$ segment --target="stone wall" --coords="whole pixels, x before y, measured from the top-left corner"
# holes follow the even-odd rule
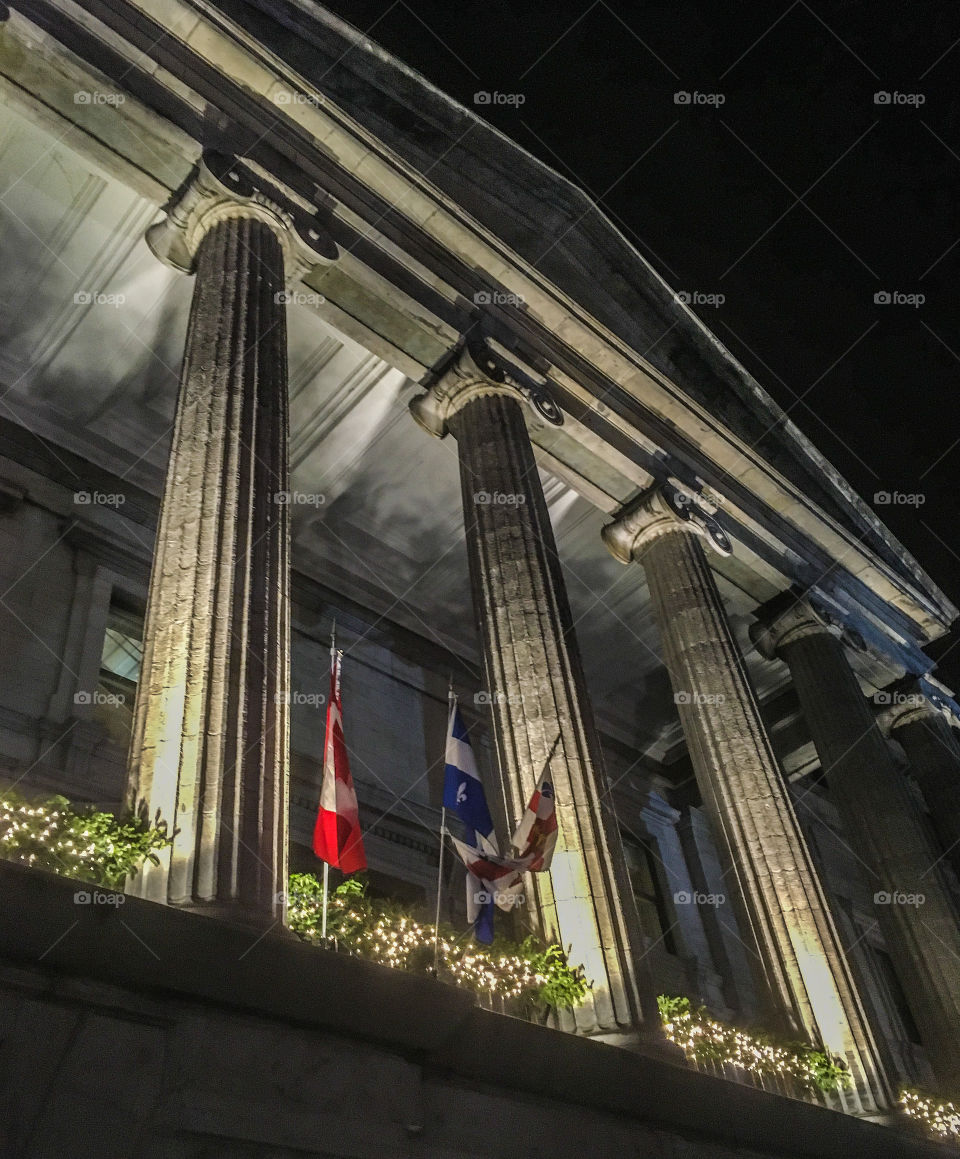
[[[0,862],[0,993],[0,1153],[11,1159],[287,1159],[301,1156],[446,1159],[636,1155],[651,1159],[718,1159],[778,1157],[934,1159],[954,1151],[907,1133],[713,1078],[655,1059],[480,1010],[466,991],[328,953],[271,935],[263,937],[217,921],[128,897],[122,907],[74,903],[76,883]]]

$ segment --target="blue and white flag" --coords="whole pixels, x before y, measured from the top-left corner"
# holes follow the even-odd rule
[[[489,811],[472,748],[457,704],[454,700],[451,705],[446,744],[446,758],[443,800],[444,808],[455,814],[463,822],[466,843],[481,852],[496,854],[498,850],[493,821]],[[494,900],[482,881],[468,869],[466,880],[467,917],[474,928],[475,939],[489,945],[493,940],[493,922]]]
[[[478,845],[477,835],[493,845],[492,852],[497,850],[494,826],[485,797],[483,786],[478,774],[475,758],[458,706],[455,701],[451,706],[446,746],[446,758],[443,806],[461,820],[465,828],[465,839],[468,844]]]

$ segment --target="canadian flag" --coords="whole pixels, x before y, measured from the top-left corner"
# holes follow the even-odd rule
[[[342,652],[331,650],[331,690],[327,708],[324,767],[318,814],[314,830],[313,849],[318,858],[348,874],[367,868],[359,821],[357,799],[350,772],[343,731],[340,681]]]

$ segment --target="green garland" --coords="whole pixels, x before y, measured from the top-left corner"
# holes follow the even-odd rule
[[[763,1032],[748,1032],[722,1023],[712,1018],[703,1007],[694,1008],[688,998],[660,995],[657,1001],[666,1037],[683,1049],[688,1058],[737,1067],[759,1076],[791,1076],[807,1089],[828,1093],[850,1085],[850,1077],[843,1063],[824,1050],[803,1042],[779,1042]]]
[[[32,802],[11,789],[0,792],[0,857],[118,891],[146,860],[158,863],[157,852],[171,844],[166,831],[138,817],[120,818],[111,813],[73,805],[60,795]],[[532,935],[518,945],[499,936],[491,947],[480,948],[467,943],[450,927],[440,926],[440,975],[489,997],[518,1000],[533,1012],[579,1005],[590,988],[581,970],[571,968],[560,945],[541,946]],[[435,926],[417,921],[398,903],[368,897],[364,885],[355,878],[343,882],[331,895],[328,916],[328,940],[353,954],[390,966],[427,974],[433,970]],[[293,874],[289,880],[288,925],[305,941],[321,943],[322,885],[313,874]]]
[[[74,808],[65,797],[55,796],[33,803],[11,789],[0,793],[0,857],[114,889],[121,889],[129,875],[137,872],[147,858],[158,864],[156,852],[171,843],[165,832],[135,817],[122,820],[110,813],[88,808]]]
[[[439,925],[438,972],[458,984],[490,997],[517,999],[535,1008],[568,1008],[580,1004],[590,988],[580,968],[572,969],[560,945],[541,946],[532,935],[519,944],[498,936],[489,948],[466,944],[451,926]],[[331,891],[328,901],[327,942],[345,948],[349,953],[392,967],[423,973],[433,973],[437,926],[416,920],[398,903],[370,897],[362,880],[351,877]],[[313,874],[295,874],[290,877],[287,926],[306,941],[322,945],[322,883]]]
[[[10,788],[0,793],[0,857],[117,890],[148,860],[158,864],[156,853],[171,843],[166,831],[137,817],[119,819],[113,813],[75,806],[59,795],[32,802]],[[572,968],[559,944],[543,946],[531,935],[518,944],[499,936],[489,949],[465,945],[451,926],[439,926],[440,975],[487,996],[519,1000],[539,1012],[578,1006],[591,988],[580,968]],[[791,1076],[809,1089],[828,1093],[849,1085],[850,1077],[842,1063],[825,1051],[804,1043],[779,1043],[762,1032],[749,1033],[713,1020],[703,1007],[693,1008],[688,998],[659,995],[658,1004],[665,1034],[692,1059],[739,1067],[756,1075]],[[424,973],[433,973],[435,925],[415,921],[400,904],[368,896],[362,880],[349,878],[334,889],[329,899],[327,939],[353,954],[392,967]],[[313,874],[292,874],[289,879],[288,926],[304,940],[321,945],[322,885]],[[938,1137],[960,1142],[960,1109],[950,1101],[906,1088],[899,1097],[904,1111]]]

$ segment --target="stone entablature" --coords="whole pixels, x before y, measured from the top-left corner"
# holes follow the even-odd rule
[[[591,301],[581,302],[541,275],[459,205],[402,157],[403,142],[377,140],[361,104],[346,112],[336,99],[340,84],[358,81],[349,71],[374,50],[365,42],[351,46],[348,63],[325,79],[323,92],[283,60],[281,26],[265,25],[281,38],[268,47],[223,17],[215,20],[181,0],[172,0],[160,15],[147,3],[124,0],[98,16],[114,31],[115,49],[164,111],[152,127],[169,138],[163,150],[141,150],[142,124],[153,112],[130,92],[120,115],[137,119],[139,132],[122,138],[104,132],[100,108],[57,108],[76,125],[76,146],[85,145],[102,165],[107,154],[124,177],[153,169],[195,129],[197,107],[228,109],[215,124],[224,139],[233,131],[260,140],[265,116],[273,126],[268,147],[252,148],[258,162],[299,171],[295,201],[303,205],[308,185],[317,187],[313,198],[332,213],[349,259],[339,272],[350,282],[350,310],[330,284],[329,305],[340,321],[360,326],[357,336],[416,378],[440,363],[480,313],[503,340],[521,339],[552,364],[551,379],[564,390],[558,405],[588,413],[591,426],[608,444],[629,442],[638,468],[681,475],[681,462],[725,493],[725,525],[758,569],[775,569],[786,584],[810,580],[793,572],[808,559],[819,572],[830,566],[852,602],[884,621],[890,648],[914,671],[921,661],[913,640],[940,633],[956,612],[809,445],[785,422],[786,441],[805,468],[811,488],[788,480],[781,464],[766,463],[737,433],[717,422],[716,409],[698,402],[681,376],[656,367],[590,313]],[[724,366],[723,385],[764,411],[770,400],[680,306],[673,321],[698,356]],[[57,58],[53,40],[44,39],[44,67],[27,78],[17,68],[23,53],[0,60],[0,71],[47,106],[54,88],[49,60]],[[51,0],[38,0],[68,47],[82,49],[83,33],[103,34],[97,20]],[[339,40],[346,32],[319,11],[301,29],[303,37]],[[7,32],[36,59],[36,31],[16,12]],[[667,291],[634,254],[637,276],[656,300]],[[409,319],[416,333],[385,332],[383,304],[392,319]],[[483,301],[494,285],[520,304],[502,309]],[[368,310],[358,306],[357,290],[374,286],[381,299]],[[622,506],[637,486],[624,474],[612,498]],[[823,478],[831,480],[821,505],[810,498]],[[182,77],[171,71],[167,49],[175,44]],[[159,179],[168,183],[180,167],[166,165]],[[433,106],[440,97],[425,89],[422,99]]]

